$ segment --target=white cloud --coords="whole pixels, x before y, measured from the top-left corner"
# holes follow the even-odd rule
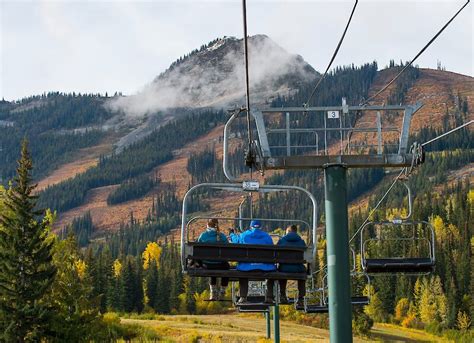
[[[0,5],[1,61],[2,65],[0,97],[14,99],[51,90],[89,92],[122,91],[128,94],[134,93],[167,68],[172,61],[216,37],[229,36],[242,36],[242,25],[240,1],[90,1],[24,2],[1,0]],[[359,65],[376,59],[382,67],[391,59],[410,60],[419,50],[457,10],[466,1],[368,1],[360,0],[348,33],[334,65],[354,63]],[[341,34],[354,1],[248,1],[249,34],[266,33],[287,51],[301,55],[318,70],[324,70]],[[435,68],[439,59],[448,70],[473,75],[473,7],[471,3],[417,62],[420,66]]]

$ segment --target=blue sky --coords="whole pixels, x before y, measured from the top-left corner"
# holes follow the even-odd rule
[[[0,99],[12,100],[49,91],[112,93],[116,91],[132,94],[138,91],[179,57],[217,37],[228,36],[242,37],[242,17],[240,1],[56,1],[0,1]],[[368,1],[360,0],[353,21],[334,66],[351,63],[360,64],[376,60],[382,68],[391,60],[410,60],[457,10],[466,1]],[[249,34],[265,33],[289,52],[299,54],[320,72],[325,69],[344,27],[353,5],[353,1],[248,1]],[[417,62],[421,67],[436,68],[438,59],[449,71],[470,75],[474,75],[473,28],[473,7],[471,3]]]

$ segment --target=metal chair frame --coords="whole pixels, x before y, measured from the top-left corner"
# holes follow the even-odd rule
[[[407,191],[408,207],[408,212],[407,216],[389,221],[367,222],[362,228],[360,233],[361,265],[364,272],[382,274],[384,269],[390,274],[394,272],[399,272],[407,274],[425,274],[434,268],[435,262],[435,234],[432,225],[426,221],[416,221],[410,220],[412,213],[412,195],[411,190],[406,182],[401,182]],[[418,258],[390,257],[378,259],[366,257],[367,244],[374,241],[427,241],[429,250],[429,256],[424,258],[416,257]],[[369,238],[364,240],[364,231],[370,226],[400,226],[413,226],[412,237],[383,238],[382,234],[377,238]],[[430,238],[426,237],[416,237],[415,230],[418,225],[424,225],[429,228],[430,234]],[[368,266],[367,261],[369,262],[378,260],[382,265],[375,269]],[[385,267],[383,264],[385,260]],[[386,267],[387,263],[389,267]],[[414,266],[408,269],[412,265]],[[407,271],[401,271],[405,269]]]
[[[374,273],[379,274],[385,273],[382,269],[386,269],[389,274],[395,273],[414,274],[426,274],[433,269],[436,261],[435,254],[435,236],[434,229],[430,223],[426,221],[416,221],[396,219],[392,221],[374,222],[369,222],[365,224],[361,230],[361,264],[364,271],[370,274]],[[425,241],[428,243],[429,255],[428,257],[415,257],[411,258],[403,257],[386,257],[378,259],[372,258],[367,258],[366,248],[368,243],[373,241]],[[392,238],[382,238],[384,237],[364,239],[364,231],[370,226],[413,226],[412,237]],[[425,225],[428,229],[431,237],[415,237],[415,229],[417,225]],[[373,261],[377,260],[386,261],[388,265],[393,265],[393,267],[380,267],[380,270],[373,270],[369,267],[371,260]],[[411,268],[407,268],[412,264],[417,264],[417,260],[419,266],[415,265]],[[406,267],[407,271],[401,271]],[[389,270],[395,270],[392,272]]]
[[[281,262],[291,261],[283,256],[290,256],[294,252],[301,252],[303,260],[299,260],[295,263],[305,262],[313,265],[315,260],[316,252],[317,204],[315,197],[310,192],[303,188],[296,186],[268,185],[261,186],[257,184],[245,182],[241,184],[207,183],[197,185],[191,188],[185,195],[183,201],[181,233],[181,260],[183,272],[193,276],[220,276],[227,271],[217,271],[213,270],[199,271],[194,270],[189,274],[188,259],[193,257],[193,251],[201,247],[201,254],[205,251],[213,252],[220,256],[214,260],[227,261],[245,261],[253,258],[245,256],[256,256],[256,251],[267,251],[266,255],[253,262],[279,263],[279,256],[282,257]],[[298,191],[308,196],[312,203],[313,208],[312,215],[311,231],[312,242],[307,242],[308,244],[306,248],[271,246],[257,246],[245,244],[227,244],[223,245],[218,243],[214,244],[189,242],[189,224],[192,220],[188,220],[187,215],[188,202],[194,192],[201,189],[211,189],[243,193],[256,192],[262,193],[275,192]],[[274,278],[287,277],[287,273],[273,272],[251,273],[232,270],[227,272],[231,277],[238,278],[239,273],[243,273],[241,277],[247,277],[259,279],[264,278]],[[273,218],[268,221],[286,221],[286,218],[280,219]],[[226,217],[235,220],[245,219],[243,218],[234,218]],[[298,220],[308,225],[309,223],[304,221]],[[192,219],[197,220],[197,216]]]

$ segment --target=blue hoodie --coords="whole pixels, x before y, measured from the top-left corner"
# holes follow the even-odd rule
[[[284,236],[279,240],[277,244],[278,246],[299,247],[306,247],[304,240],[295,232],[290,232]],[[301,264],[280,264],[278,269],[282,272],[293,273],[302,273],[306,271],[305,265]]]
[[[241,244],[273,245],[273,241],[269,234],[257,228],[251,228],[240,234],[231,233],[230,237],[232,243]],[[276,270],[276,266],[274,264],[258,263],[252,263],[242,262],[237,264],[237,270],[244,271],[251,271],[255,270],[268,271],[272,271]]]
[[[217,230],[214,228],[210,228],[208,227],[199,237],[197,241],[199,242],[206,243],[228,243],[228,240],[225,234],[221,232],[219,232],[219,241],[217,238]],[[223,262],[215,261],[210,261],[206,260],[201,262],[208,264],[221,263]]]

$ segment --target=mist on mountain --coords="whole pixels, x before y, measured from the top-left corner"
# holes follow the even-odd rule
[[[131,116],[141,116],[169,108],[198,107],[211,107],[220,108],[228,106],[240,106],[244,103],[245,79],[243,44],[243,40],[232,37],[226,37],[217,39],[175,62],[163,73],[157,77],[136,94],[130,96],[114,98],[108,102],[107,106],[114,111],[119,111]],[[279,95],[292,95],[302,83],[313,82],[319,74],[298,55],[290,54],[265,35],[256,35],[249,37],[249,60],[251,99],[251,105],[262,105]]]

